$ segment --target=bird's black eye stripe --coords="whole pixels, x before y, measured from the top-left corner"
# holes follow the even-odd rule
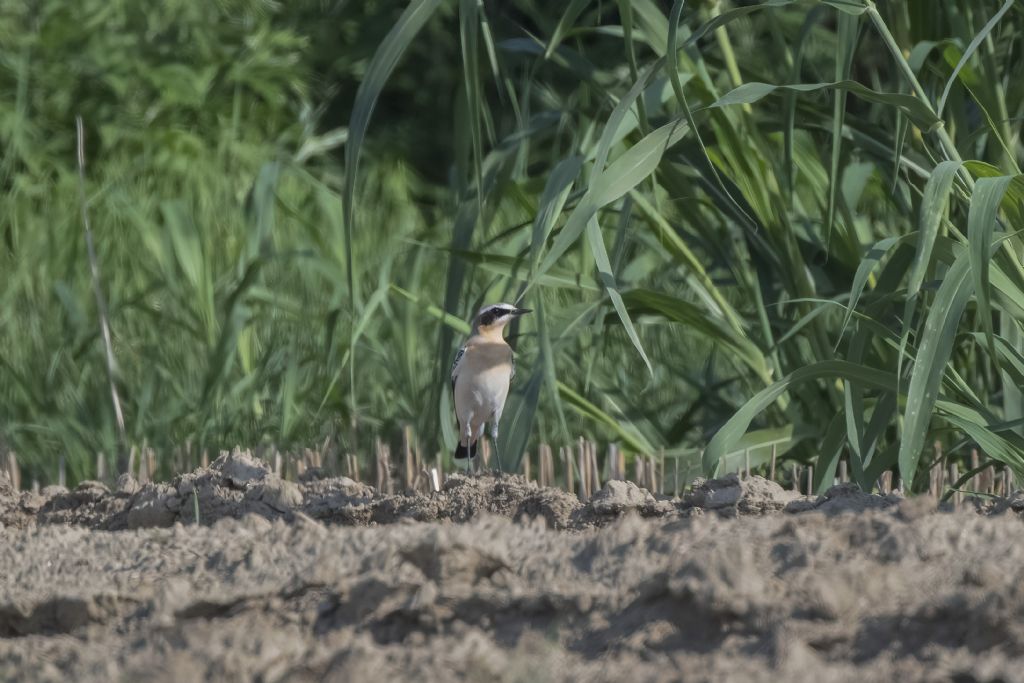
[[[486,326],[493,324],[500,317],[514,313],[516,309],[497,307],[493,307],[483,312],[480,316],[480,324]]]

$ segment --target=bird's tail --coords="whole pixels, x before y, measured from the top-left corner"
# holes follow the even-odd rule
[[[460,442],[456,447],[454,454],[454,458],[458,460],[468,458],[472,458],[476,457],[477,445],[475,441],[467,447]]]

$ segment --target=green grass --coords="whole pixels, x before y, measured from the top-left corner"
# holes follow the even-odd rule
[[[314,3],[292,7],[242,0],[209,7],[175,2],[149,13],[136,1],[48,2],[0,9],[0,183],[0,436],[36,478],[50,478],[65,453],[72,480],[92,475],[97,451],[114,460],[132,444],[156,447],[166,474],[172,449],[188,440],[201,448],[272,442],[286,449],[334,438],[343,451],[367,453],[375,435],[396,436],[409,423],[430,452],[454,445],[446,374],[465,321],[482,301],[523,300],[538,313],[513,332],[520,368],[503,432],[503,454],[586,435],[636,453],[662,450],[710,473],[736,467],[729,454],[750,450],[757,465],[775,444],[783,457],[814,465],[816,487],[827,488],[842,457],[863,487],[891,468],[913,489],[926,489],[933,441],[943,441],[945,458],[962,459],[974,446],[1024,477],[1021,383],[1024,379],[1024,269],[1020,123],[1024,114],[1024,8],[1014,2],[975,1],[694,3],[490,3],[380,0],[352,8]],[[117,434],[79,215],[73,149],[75,112],[86,121],[89,207],[109,313],[129,444]]]

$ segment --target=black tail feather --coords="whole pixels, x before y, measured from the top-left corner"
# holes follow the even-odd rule
[[[477,447],[477,443],[475,442],[471,444],[468,448],[460,443],[457,446],[454,453],[454,458],[458,460],[467,458],[472,458],[476,457]]]

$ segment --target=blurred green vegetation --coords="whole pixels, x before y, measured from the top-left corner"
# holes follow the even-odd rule
[[[815,485],[828,486],[842,457],[863,486],[894,467],[921,489],[938,439],[947,458],[961,458],[973,447],[1024,476],[1021,399],[1024,283],[1020,121],[1024,115],[1024,5],[992,0],[694,2],[374,1],[143,3],[136,0],[14,0],[0,4],[0,446],[16,450],[31,476],[48,481],[65,454],[72,479],[94,476],[96,452],[116,463],[131,445],[152,445],[169,473],[171,449],[189,441],[193,454],[239,443],[300,447],[332,437],[343,451],[367,453],[375,435],[391,438],[410,423],[428,452],[454,444],[446,375],[466,321],[482,302],[520,299],[539,313],[512,331],[519,367],[500,446],[514,457],[537,442],[568,443],[578,434],[681,458],[688,472],[736,469],[746,452],[759,465],[774,445],[783,457],[815,464]],[[116,428],[78,201],[74,116],[86,126],[86,189],[126,419],[126,442]]]

